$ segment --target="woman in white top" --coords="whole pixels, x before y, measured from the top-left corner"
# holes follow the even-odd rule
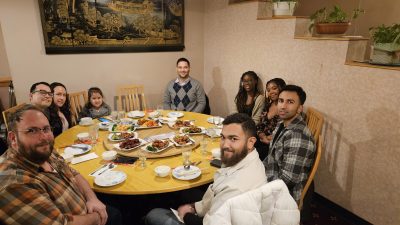
[[[62,84],[57,82],[53,82],[50,86],[51,90],[53,93],[53,99],[52,103],[49,108],[50,120],[50,125],[52,126],[54,138],[60,134],[71,126],[71,117],[70,104],[68,95],[66,87]]]

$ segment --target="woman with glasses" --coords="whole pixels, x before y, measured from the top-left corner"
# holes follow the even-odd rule
[[[253,121],[257,124],[259,123],[261,114],[264,107],[265,101],[262,91],[260,80],[256,73],[253,71],[246,71],[241,77],[240,81],[239,90],[235,98],[236,110],[240,113],[244,113],[252,117]]]
[[[66,87],[62,84],[57,82],[53,82],[50,86],[51,90],[53,93],[53,100],[49,108],[50,118],[50,124],[53,129],[54,138],[64,131],[71,127],[71,117],[70,104],[68,96]]]
[[[259,153],[260,160],[262,160],[267,156],[269,148],[269,144],[272,140],[272,133],[275,129],[280,120],[278,113],[278,109],[277,106],[279,95],[281,91],[286,85],[285,81],[280,78],[275,78],[270,80],[266,83],[266,87],[265,96],[266,100],[265,107],[262,113],[261,118],[261,122],[257,126],[257,133],[258,139],[256,143],[256,148]]]

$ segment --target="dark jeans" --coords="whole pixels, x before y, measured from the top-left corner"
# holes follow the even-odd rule
[[[122,217],[121,213],[118,209],[113,207],[109,205],[106,205],[106,209],[108,216],[108,217],[106,225],[123,225],[122,221]]]

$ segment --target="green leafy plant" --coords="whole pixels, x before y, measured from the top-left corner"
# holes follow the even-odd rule
[[[364,10],[360,9],[354,9],[350,18],[348,16],[346,12],[341,9],[338,5],[335,5],[330,11],[325,7],[320,9],[315,12],[310,16],[311,22],[311,24],[309,28],[310,32],[313,26],[318,23],[347,23],[354,19],[356,19],[360,14],[365,12]]]
[[[375,43],[393,43],[400,44],[400,38],[398,38],[400,34],[400,24],[394,24],[391,26],[385,26],[383,23],[382,25],[375,27],[368,28],[373,39],[374,44]]]

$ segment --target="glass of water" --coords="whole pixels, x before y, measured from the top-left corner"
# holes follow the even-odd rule
[[[185,147],[182,151],[183,164],[185,169],[189,169],[190,167],[191,161],[190,163],[190,158],[192,149],[189,147]]]
[[[142,168],[146,168],[146,154],[144,150],[140,149],[138,151],[138,155],[140,163],[140,167]]]
[[[202,140],[200,142],[201,149],[201,153],[203,156],[207,156],[207,149],[208,143],[209,141],[205,135],[204,135]]]
[[[98,124],[94,124],[89,127],[89,135],[91,140],[91,144],[94,146],[97,142],[98,136],[99,127]]]

